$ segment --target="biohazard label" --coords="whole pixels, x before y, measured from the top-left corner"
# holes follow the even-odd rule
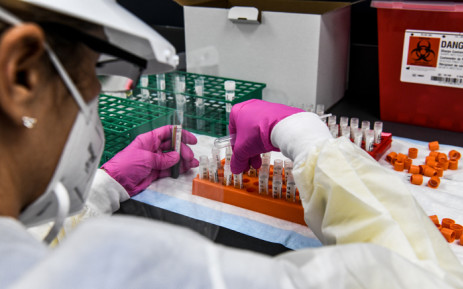
[[[463,33],[447,32],[428,31],[406,30],[404,44],[402,62],[401,76],[400,81],[407,82],[452,87],[463,88]]]

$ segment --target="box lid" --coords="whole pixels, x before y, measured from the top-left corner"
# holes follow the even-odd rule
[[[236,6],[252,6],[262,11],[287,12],[294,13],[323,14],[330,11],[349,6],[355,3],[350,2],[320,1],[296,0],[173,0],[183,6],[215,7],[216,8],[230,8]]]
[[[455,1],[436,1],[414,0],[406,0],[402,1],[388,0],[374,0],[371,2],[371,6],[377,8],[396,9],[409,10],[430,11],[453,12],[463,12],[463,0]]]

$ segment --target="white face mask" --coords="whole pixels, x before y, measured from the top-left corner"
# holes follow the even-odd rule
[[[89,190],[104,148],[104,137],[103,128],[98,113],[98,98],[96,97],[88,106],[88,117],[86,118],[82,111],[79,111],[54,174],[44,194],[25,209],[21,214],[19,218],[24,224],[30,226],[46,222],[55,219],[55,226],[58,232],[65,217],[79,212],[83,207],[88,196]]]

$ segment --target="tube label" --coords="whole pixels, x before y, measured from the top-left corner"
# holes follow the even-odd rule
[[[463,88],[463,33],[430,31],[406,30],[404,42],[400,81],[406,82],[448,87]]]

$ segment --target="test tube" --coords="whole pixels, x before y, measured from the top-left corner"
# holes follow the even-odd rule
[[[304,109],[308,112],[314,112],[314,105],[312,104],[307,104],[306,109]]]
[[[317,104],[316,107],[316,114],[320,116],[322,116],[324,113],[324,109],[325,109],[323,104]]]
[[[227,186],[231,186],[232,184],[232,174],[230,166],[230,164],[225,164],[224,167],[224,172],[223,185]]]
[[[197,100],[196,98],[196,114],[198,117],[196,120],[196,128],[199,130],[204,130],[205,128],[205,124],[206,124],[204,119],[201,119],[201,117],[203,117],[205,113],[205,107],[204,103],[200,104],[198,104],[198,100],[203,100],[198,98]]]
[[[284,162],[284,167],[285,183],[287,183],[288,177],[290,175],[292,175],[293,163],[290,159],[285,159]]]
[[[327,121],[328,123],[329,128],[330,126],[336,124],[336,115],[332,115],[328,117],[328,121]]]
[[[262,156],[261,154],[262,158],[267,158],[267,156],[270,161],[271,153],[272,152],[265,152],[267,153],[263,153]]]
[[[272,197],[275,198],[281,198],[282,181],[282,177],[281,174],[275,174],[274,172],[272,182]]]
[[[195,91],[196,95],[202,97],[204,94],[204,77],[199,77],[194,80],[195,84]],[[197,98],[201,100],[202,103],[203,99],[201,98]]]
[[[172,146],[172,150],[175,150],[180,156],[181,148],[182,127],[181,125],[173,125],[172,128],[172,142],[171,140]],[[178,178],[180,171],[180,159],[179,162],[172,167],[171,170],[171,177],[174,178]]]
[[[259,169],[259,175],[261,171],[266,170],[268,175],[270,164],[270,156],[264,155],[262,157],[262,163],[260,171]]]
[[[252,177],[256,177],[257,175],[257,170],[251,166],[250,165],[250,169],[248,171],[248,176]]]
[[[349,118],[344,116],[342,116],[341,115],[339,124],[341,129],[344,127],[347,127],[348,125]]]
[[[198,97],[197,97],[195,102],[196,108],[196,114],[199,118],[196,121],[196,125],[198,130],[204,130],[205,126],[205,120],[204,120],[200,118],[204,115],[205,111],[204,99],[202,97],[204,93],[204,77],[199,77],[195,79],[195,92]]]
[[[292,174],[288,176],[286,187],[286,200],[294,202],[296,201],[296,184],[294,180],[294,176]]]
[[[374,130],[366,129],[365,132],[365,150],[369,152],[372,151],[373,151],[373,146],[375,134]]]
[[[158,101],[159,105],[165,105],[166,97],[166,93],[164,92],[166,89],[165,74],[159,74],[156,77],[157,90],[162,90],[157,92],[158,97]]]
[[[218,168],[222,168],[221,167],[220,150],[214,147],[213,147],[211,151],[212,155],[213,158],[216,164],[217,169]]]
[[[239,174],[233,174],[234,183],[234,187],[240,189],[244,188],[243,187],[243,174],[241,173]]]
[[[363,137],[364,142],[366,139],[366,131],[370,129],[370,122],[365,120],[361,122],[361,126]]]
[[[281,159],[275,159],[274,161],[273,174],[282,175],[283,167],[283,160]]]
[[[351,136],[353,140],[355,136],[355,131],[359,126],[359,119],[357,118],[351,118],[350,120]]]
[[[375,121],[374,124],[374,143],[376,144],[380,144],[381,142],[381,136],[383,128],[383,122],[379,121]]]
[[[148,75],[142,75],[140,78],[140,86],[143,87],[148,87],[149,81]]]
[[[227,146],[234,145],[235,139],[236,134],[232,134],[230,135],[225,136],[215,139],[214,142],[214,147],[218,149],[226,148]]]
[[[230,164],[233,152],[232,153],[232,149],[231,146],[227,146],[226,148],[225,155],[225,164]]]
[[[184,113],[186,101],[186,98],[184,94],[186,86],[185,80],[185,76],[181,75],[177,75],[174,79],[175,79],[175,85],[174,83],[175,89],[175,95],[176,103],[177,117],[180,124],[183,124],[184,118]]]
[[[219,181],[217,165],[217,163],[214,157],[213,157],[209,159],[209,179],[211,182],[218,183]]]
[[[343,136],[349,139],[350,139],[351,135],[350,127],[346,126],[347,127],[341,127],[341,136]]]
[[[146,89],[142,88],[141,91],[141,97],[140,101],[150,103],[150,93],[148,89]]]
[[[199,178],[202,179],[207,179],[209,178],[209,174],[208,170],[209,166],[209,160],[207,156],[205,155],[201,155],[199,158]]]
[[[259,194],[269,195],[268,194],[268,186],[269,174],[269,170],[268,166],[266,167],[262,166],[259,170]]]
[[[236,85],[235,81],[231,80],[228,80],[224,82],[225,94],[225,100],[229,101],[233,101],[235,97],[235,93]],[[229,119],[229,115],[231,111],[232,105],[232,103],[226,103],[226,112],[227,120]]]
[[[360,128],[355,128],[354,130],[353,139],[354,143],[358,146],[360,147],[362,146],[362,142],[363,136],[362,129]]]
[[[337,138],[339,133],[339,129],[337,124],[331,124],[329,127],[330,132],[333,137],[333,138]]]

